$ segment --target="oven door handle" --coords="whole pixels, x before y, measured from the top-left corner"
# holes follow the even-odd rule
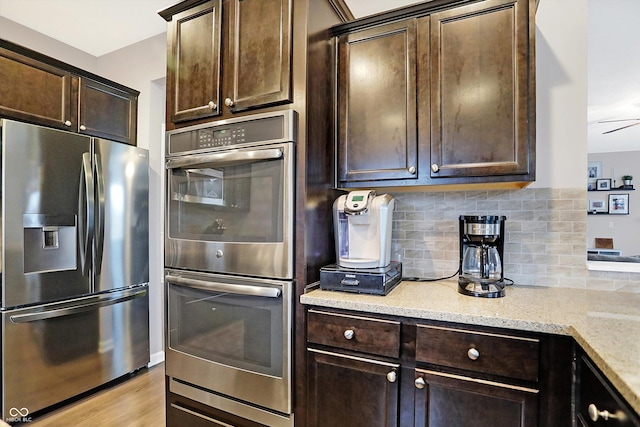
[[[266,297],[271,298],[279,298],[282,292],[281,289],[269,287],[259,286],[237,285],[186,278],[170,275],[166,275],[165,278],[166,281],[174,284],[204,290],[213,291],[250,296]]]
[[[270,149],[243,151],[239,151],[189,156],[173,159],[166,160],[166,168],[169,169],[210,165],[220,166],[229,165],[240,163],[252,163],[257,161],[277,159],[282,158],[284,154],[282,149],[276,148]]]

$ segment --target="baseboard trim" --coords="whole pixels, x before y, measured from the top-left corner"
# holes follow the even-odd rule
[[[164,362],[165,358],[164,351],[160,351],[150,355],[150,361],[148,365],[147,365],[149,368],[158,364]]]

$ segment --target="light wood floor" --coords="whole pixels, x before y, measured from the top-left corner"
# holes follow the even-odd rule
[[[123,382],[110,387],[33,420],[28,427],[70,427],[81,426],[104,427],[163,427],[165,422],[164,363],[155,366]]]

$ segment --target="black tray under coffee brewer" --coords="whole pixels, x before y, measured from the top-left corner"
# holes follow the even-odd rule
[[[400,262],[393,261],[386,267],[357,269],[341,267],[335,264],[325,266],[320,269],[320,288],[323,290],[331,290],[366,294],[381,295],[386,295],[401,282],[402,276],[402,266]]]

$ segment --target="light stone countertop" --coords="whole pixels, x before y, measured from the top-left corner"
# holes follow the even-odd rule
[[[329,291],[315,289],[301,296],[300,300],[303,304],[390,315],[514,329],[572,336],[603,372],[636,412],[640,414],[640,294],[621,292],[598,291],[570,288],[558,288],[527,286],[507,286],[505,297],[493,299],[470,297],[457,292],[457,279],[434,282],[402,282],[386,296],[381,296]]]

